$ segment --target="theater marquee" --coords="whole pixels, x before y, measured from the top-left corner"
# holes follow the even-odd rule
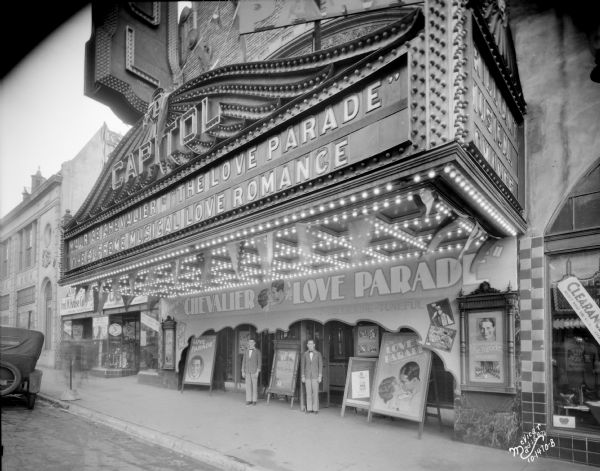
[[[184,180],[174,189],[141,204],[81,235],[68,242],[68,268],[73,269],[172,233],[300,184],[305,183],[361,161],[408,140],[407,105],[407,86],[405,68],[397,68],[381,78],[375,79],[356,92],[344,94],[334,103],[290,124],[284,131],[269,136],[194,176]],[[112,181],[118,188],[128,176],[126,169],[137,174],[142,173],[145,160],[154,160],[161,157],[144,152],[144,148],[154,149],[155,138],[137,149],[112,166]],[[183,132],[199,133],[201,129],[187,128],[184,116],[164,133],[171,142],[180,142]]]

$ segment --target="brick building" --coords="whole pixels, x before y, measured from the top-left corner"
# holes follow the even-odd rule
[[[31,177],[31,188],[23,190],[23,201],[0,220],[0,323],[4,326],[13,326],[39,330],[47,337],[39,364],[54,365],[56,347],[60,337],[60,328],[58,302],[65,294],[66,288],[58,286],[61,255],[60,248],[62,219],[67,211],[77,211],[121,136],[111,131],[104,124],[74,158],[63,163],[59,172],[45,179],[39,171]]]

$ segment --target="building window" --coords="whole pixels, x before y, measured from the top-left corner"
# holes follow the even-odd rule
[[[17,291],[17,308],[25,305],[31,304],[35,302],[35,287],[30,287]]]
[[[545,250],[549,254],[547,260],[548,288],[552,333],[551,391],[552,401],[552,422],[554,426],[565,431],[600,432],[600,331],[598,325],[600,298],[600,250],[597,243],[600,236],[600,220],[597,216],[600,205],[600,158],[577,183],[557,213],[545,234]]]
[[[32,311],[23,311],[18,313],[17,320],[17,328],[30,329],[31,327],[32,315]]]
[[[600,303],[600,250],[589,250],[576,253],[558,255],[550,257],[549,264],[552,329],[552,380],[554,425],[579,430],[592,430],[600,432],[600,348],[598,331],[592,333],[586,324],[588,312],[593,318],[594,304],[596,312]],[[587,292],[591,300],[586,296],[583,290]],[[577,283],[573,283],[573,278],[577,278]],[[585,309],[579,310],[580,305]],[[567,297],[563,294],[567,290]]]
[[[9,244],[9,239],[0,243],[0,278],[4,278],[8,276],[8,272],[9,266],[8,267]]]
[[[0,296],[0,311],[8,311],[9,309],[9,303],[10,299],[9,296],[11,295],[3,295],[5,296]]]
[[[32,267],[35,261],[35,251],[36,229],[36,223],[33,222],[19,232],[19,269],[22,270]]]

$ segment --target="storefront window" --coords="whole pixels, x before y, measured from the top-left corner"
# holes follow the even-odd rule
[[[568,429],[600,431],[600,348],[598,330],[591,330],[587,327],[586,322],[598,323],[594,319],[600,300],[600,250],[594,250],[549,257],[549,274],[551,283],[552,355],[553,410],[555,426]]]
[[[98,361],[96,351],[97,351],[93,334],[93,322],[92,318],[83,318],[63,321],[62,330],[61,353],[61,359],[65,365],[70,365],[76,371],[87,371],[96,366]]]
[[[93,336],[93,342],[95,353],[94,367],[105,367],[108,348],[108,316],[103,316],[99,317],[92,318]]]
[[[105,367],[112,369],[122,369],[139,370],[140,325],[140,314],[109,315],[108,336],[108,353]]]

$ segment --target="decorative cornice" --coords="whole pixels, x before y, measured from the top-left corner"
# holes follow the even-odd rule
[[[523,213],[523,209],[516,196],[512,193],[478,149],[473,142],[469,142],[462,145],[465,150],[480,166],[497,191],[503,196],[515,211],[522,215]]]
[[[53,187],[61,185],[63,177],[60,173],[57,173],[48,178],[36,191],[32,193],[28,199],[21,202],[1,219],[0,220],[0,226],[4,226],[6,225],[21,215],[26,208],[31,206],[38,202],[42,197],[50,191]]]

